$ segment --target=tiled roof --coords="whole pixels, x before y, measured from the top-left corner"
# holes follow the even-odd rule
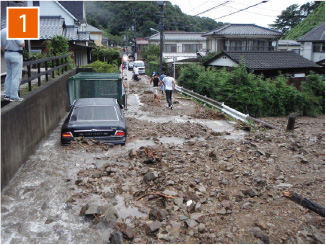
[[[90,41],[90,33],[88,32],[78,32],[78,40],[81,41]]]
[[[298,42],[308,42],[321,41],[325,41],[325,22],[321,24],[298,39]]]
[[[55,36],[58,35],[63,35],[63,30],[64,20],[63,18],[59,16],[55,17],[56,16],[46,17],[42,17],[41,15],[40,20],[40,39],[43,40],[50,39]]]
[[[66,26],[66,28],[64,30],[64,36],[68,38],[70,40],[78,40],[78,32],[77,34],[78,29],[77,26]]]
[[[136,45],[144,45],[148,44],[148,40],[146,40],[142,38],[136,38]]]
[[[87,24],[86,31],[91,32],[101,32],[102,34],[103,31],[89,24]]]
[[[177,32],[167,31],[163,33],[166,41],[204,41],[207,39],[202,37],[202,35],[205,33],[201,32]],[[159,41],[160,39],[160,34],[158,33],[156,33],[149,38],[149,41]]]
[[[43,40],[47,40],[57,35],[62,35],[73,41],[89,41],[90,37],[89,32],[78,32],[78,27],[73,25],[74,26],[65,26],[63,18],[59,16],[55,17],[50,16],[41,16],[40,19],[40,39]]]
[[[284,35],[280,32],[266,28],[258,26],[254,24],[229,24],[219,28],[206,33],[205,32],[203,36],[228,36],[233,35],[231,36],[237,35],[246,36],[250,36],[254,35],[254,36],[258,35],[269,36],[280,36]]]
[[[207,65],[218,57],[225,55],[237,63],[243,62],[248,69],[255,70],[272,70],[283,69],[306,68],[316,68],[320,67],[313,62],[293,52],[223,52],[211,60],[206,62]]]

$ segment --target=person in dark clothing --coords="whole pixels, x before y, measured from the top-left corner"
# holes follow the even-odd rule
[[[162,82],[156,72],[154,72],[150,82],[151,85],[153,82],[153,87],[154,101],[157,101],[158,105],[160,101],[160,97],[158,93],[158,89],[157,88],[159,87]]]
[[[159,87],[159,83],[160,84],[162,83],[159,77],[156,72],[154,72],[150,82],[151,85],[153,82],[153,87]]]

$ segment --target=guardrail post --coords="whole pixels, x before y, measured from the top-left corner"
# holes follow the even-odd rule
[[[39,63],[37,64],[38,74],[40,74],[40,65],[42,64]],[[41,77],[39,77],[38,80],[38,85],[40,88],[41,84]]]
[[[45,65],[46,77],[46,82],[48,82],[48,61],[45,61]]]
[[[55,70],[53,70],[52,73],[52,77],[54,80],[55,76]],[[54,62],[54,60],[52,60],[52,69],[55,67]]]
[[[67,55],[65,58],[65,62],[66,66],[65,67],[65,71],[69,70],[68,69],[68,64]]]
[[[28,74],[28,78],[32,77],[31,76],[31,66],[29,66],[31,65],[27,66]],[[32,91],[31,81],[28,81],[29,92],[30,91]]]
[[[61,65],[64,65],[64,58],[61,58]],[[61,70],[61,74],[64,74],[64,67],[62,67]]]

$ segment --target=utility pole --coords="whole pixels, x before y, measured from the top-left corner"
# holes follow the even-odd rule
[[[164,14],[164,1],[157,1],[157,4],[161,7],[160,22],[159,28],[160,34],[160,74],[162,74],[163,58],[163,40],[164,24],[164,20],[163,22]]]

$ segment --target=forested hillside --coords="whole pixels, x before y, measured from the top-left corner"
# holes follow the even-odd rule
[[[88,23],[104,31],[104,35],[117,44],[123,42],[123,37],[126,36],[130,42],[134,38],[150,36],[156,33],[149,28],[159,29],[160,7],[158,6],[156,1],[151,2],[131,1],[126,2],[98,1],[87,1],[86,4],[87,19]],[[184,14],[177,5],[173,5],[169,2],[166,2],[164,9],[164,30],[200,31],[208,31],[223,25],[221,22],[218,23],[212,19],[204,17],[195,17]]]
[[[325,22],[325,2],[321,2],[319,6],[311,13],[300,23],[287,32],[284,38],[285,39],[296,40],[298,39],[305,34],[316,27],[323,22]]]

